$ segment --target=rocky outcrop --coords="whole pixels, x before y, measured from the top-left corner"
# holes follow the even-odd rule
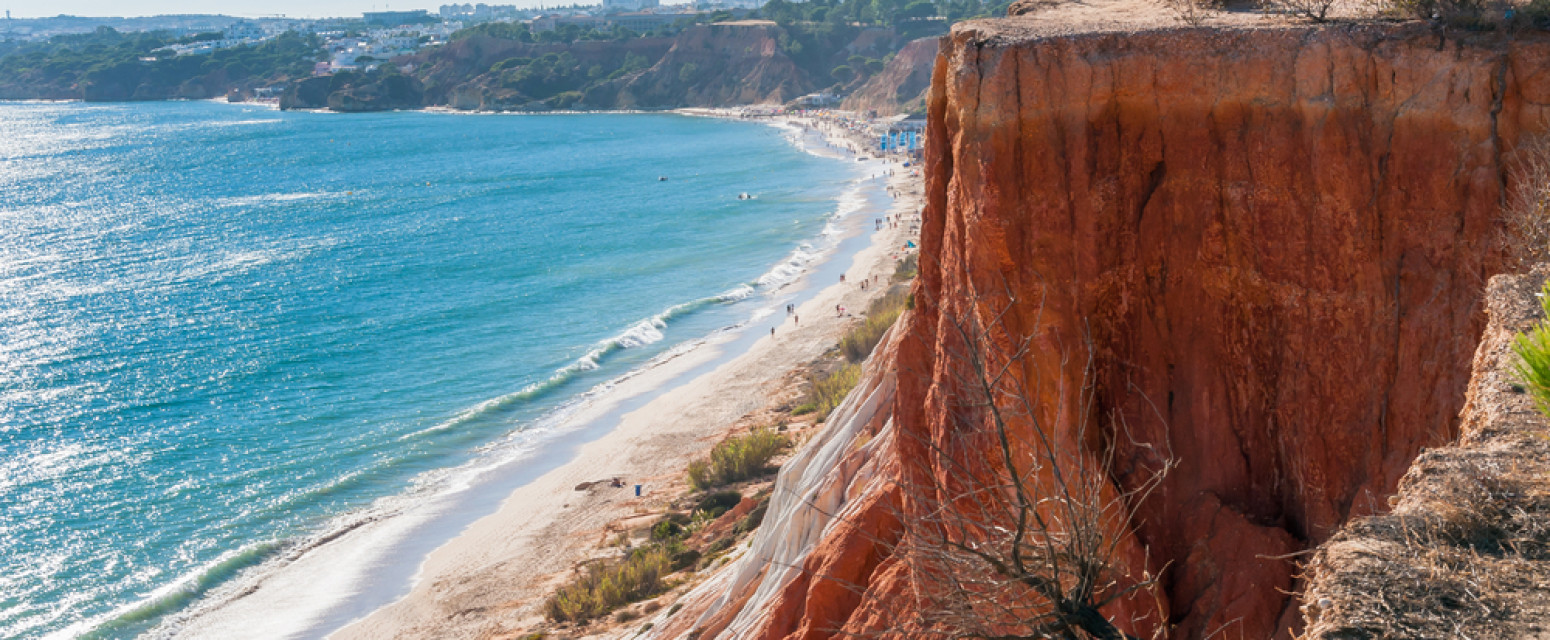
[[[331,76],[316,76],[292,83],[281,96],[279,106],[282,110],[305,109],[322,109],[328,107],[328,98],[332,90],[333,80]]]
[[[841,108],[852,111],[871,111],[880,116],[889,116],[901,113],[924,113],[926,93],[929,88],[933,65],[938,55],[939,38],[931,37],[911,41],[895,54],[880,73],[873,75],[859,88],[845,99]]]
[[[369,112],[393,110],[418,109],[423,106],[423,87],[417,79],[399,74],[385,74],[378,76],[368,76],[363,82],[353,83],[330,94],[327,100],[328,108],[333,111],[344,112]]]
[[[1352,638],[1430,638],[1527,639],[1550,637],[1550,534],[1550,420],[1537,411],[1512,372],[1518,359],[1512,348],[1516,335],[1545,320],[1538,297],[1550,269],[1542,266],[1529,276],[1499,276],[1491,280],[1486,295],[1489,322],[1476,352],[1457,443],[1423,453],[1401,479],[1391,514],[1356,519],[1318,549],[1307,569],[1308,586],[1302,605],[1309,640]]]
[[[916,305],[898,342],[892,455],[903,486],[994,463],[982,453],[948,446],[979,418],[964,406],[954,319],[995,319],[1031,341],[1011,374],[1032,384],[1028,414],[1010,424],[1021,441],[1048,436],[1070,463],[1101,470],[1116,495],[1134,489],[1170,461],[1177,465],[1117,532],[1120,559],[1137,575],[1162,575],[1157,585],[1105,610],[1136,631],[1157,621],[1126,622],[1143,609],[1167,619],[1175,638],[1283,636],[1299,624],[1293,556],[1326,540],[1348,519],[1385,510],[1386,499],[1420,450],[1452,439],[1483,320],[1480,288],[1500,262],[1496,217],[1509,179],[1505,164],[1518,140],[1542,128],[1550,111],[1550,40],[1541,35],[1440,37],[1421,25],[1175,30],[1049,35],[1024,18],[956,25],[937,62],[929,110],[926,211]],[[809,624],[801,604],[821,594],[823,572],[853,553],[836,530],[802,564],[817,578],[759,589],[735,615],[759,618],[728,638],[827,637],[833,633],[908,637],[908,619],[933,581],[890,556],[845,583],[861,586],[858,605]],[[891,497],[865,493],[852,498],[854,522],[886,522]],[[930,504],[905,489],[896,512],[907,522]],[[1032,482],[1052,487],[1048,470]]]
[[[368,112],[392,110],[420,109],[423,105],[425,89],[417,79],[397,73],[374,72],[365,74],[346,73],[308,78],[290,85],[281,97],[279,106],[282,110],[299,109],[325,109],[341,112]]]

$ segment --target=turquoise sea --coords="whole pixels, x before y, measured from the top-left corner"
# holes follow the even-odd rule
[[[859,172],[847,163],[805,153],[782,131],[765,125],[660,114],[464,115],[421,113],[336,115],[200,102],[130,104],[0,103],[0,638],[133,637],[288,547],[383,499],[432,490],[463,468],[522,448],[525,435],[543,430],[558,407],[664,354],[785,305],[789,283],[835,240],[834,216],[853,206]]]

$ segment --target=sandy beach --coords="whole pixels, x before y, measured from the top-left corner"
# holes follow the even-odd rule
[[[741,417],[764,409],[787,376],[830,349],[871,299],[883,293],[885,286],[861,288],[854,283],[875,277],[885,284],[894,272],[903,245],[910,237],[908,221],[872,233],[870,246],[859,253],[845,271],[846,284],[832,283],[795,311],[800,324],[784,318],[774,335],[764,335],[745,353],[625,415],[617,428],[597,440],[582,446],[575,459],[509,495],[499,512],[482,520],[430,556],[409,596],[332,635],[341,639],[405,637],[469,638],[520,632],[539,620],[538,608],[558,574],[594,554],[612,532],[608,525],[633,517],[661,513],[669,500],[683,491],[683,469],[728,432]],[[919,182],[900,169],[890,184],[901,193],[888,215],[915,214],[919,207]],[[625,478],[624,489],[604,483],[581,492],[575,486],[616,476]],[[648,489],[642,497],[634,497],[633,484],[642,484]],[[835,312],[836,305],[848,310],[844,317]]]
[[[567,434],[540,450],[545,458],[528,462],[529,473],[492,514],[481,517],[432,550],[401,542],[441,516],[433,510],[414,510],[360,526],[343,534],[365,540],[376,539],[425,556],[412,575],[408,594],[374,611],[338,610],[308,600],[318,590],[392,589],[372,562],[340,563],[342,548],[368,548],[372,545],[321,545],[297,555],[283,568],[243,593],[230,594],[211,611],[177,625],[177,637],[253,636],[251,621],[265,619],[264,612],[288,611],[260,634],[266,637],[401,638],[485,638],[517,635],[541,622],[540,606],[555,585],[577,564],[595,556],[622,524],[651,520],[684,491],[684,468],[740,424],[777,403],[787,401],[804,367],[831,349],[873,299],[884,294],[918,222],[922,185],[911,169],[873,157],[865,167],[876,171],[876,190],[894,193],[887,210],[857,212],[846,222],[864,233],[865,248],[805,275],[796,285],[812,291],[792,315],[780,313],[751,322],[745,330],[712,336],[706,343],[623,381],[567,417],[558,430]],[[860,143],[836,127],[825,131],[820,120],[762,118],[790,130],[824,131],[832,138],[822,153],[836,153]],[[698,112],[690,114],[732,118],[732,112]],[[873,223],[887,215],[900,222],[895,225]],[[861,288],[858,283],[875,279],[880,284]],[[353,569],[323,571],[342,564]],[[623,478],[623,488],[606,481]]]

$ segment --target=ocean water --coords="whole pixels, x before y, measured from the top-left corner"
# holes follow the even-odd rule
[[[829,242],[836,215],[854,207],[859,173],[847,163],[802,152],[787,133],[764,125],[659,114],[500,115],[283,113],[261,107],[202,103],[0,103],[0,638],[133,637],[274,553],[386,498],[431,491],[463,469],[515,450],[577,396],[713,333],[783,305],[782,291]]]

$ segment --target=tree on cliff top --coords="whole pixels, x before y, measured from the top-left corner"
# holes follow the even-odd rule
[[[1077,390],[1063,380],[1041,379],[1034,358],[1060,357],[1056,371],[1071,371],[1064,355],[1042,353],[1034,347],[1034,331],[1016,331],[1007,312],[1021,302],[1008,290],[1004,309],[993,309],[976,293],[957,313],[941,310],[939,323],[947,337],[946,378],[935,381],[949,424],[940,433],[907,438],[901,446],[915,446],[918,463],[905,469],[903,523],[907,531],[894,553],[917,577],[918,619],[902,624],[950,638],[1041,638],[1117,640],[1136,638],[1135,632],[1161,637],[1166,623],[1149,557],[1129,531],[1137,508],[1176,463],[1166,448],[1133,443],[1156,454],[1146,461],[1131,461],[1130,489],[1114,482],[1114,441],[1130,436],[1122,414],[1101,411],[1096,402],[1092,341],[1085,339],[1086,359]]]

